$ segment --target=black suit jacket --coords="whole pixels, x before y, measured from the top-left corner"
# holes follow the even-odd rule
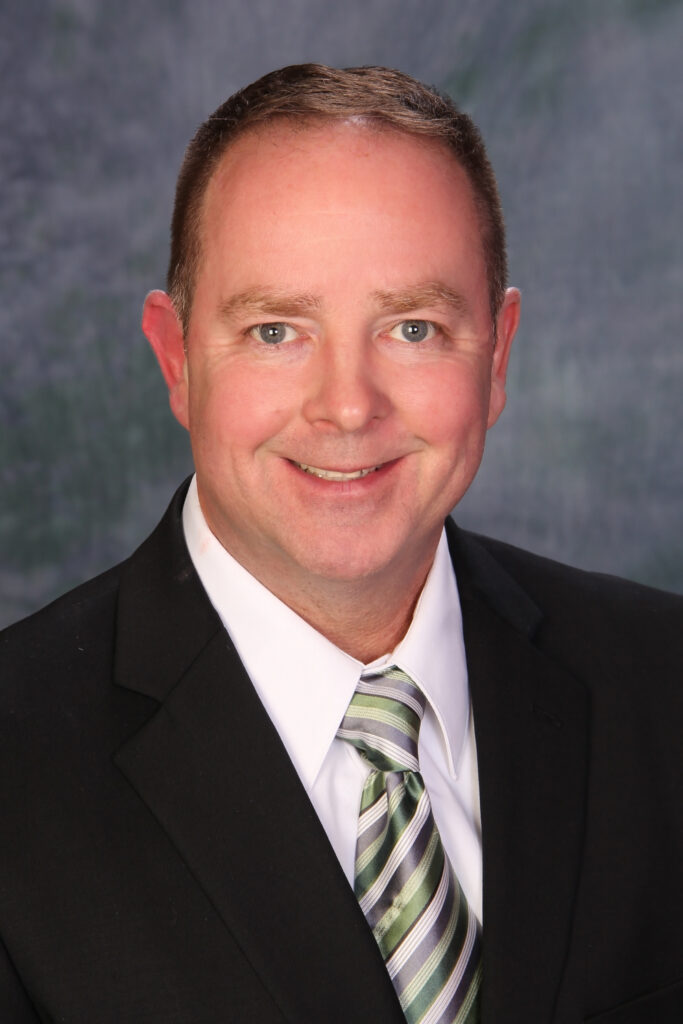
[[[180,527],[181,490],[158,529],[129,560],[4,633],[0,647],[0,823],[0,1021],[4,1024],[49,1021],[85,1024],[275,1022],[399,1024],[404,1020],[375,942],[288,757],[191,565]],[[461,598],[478,751],[484,859],[484,1024],[677,1022],[683,1018],[683,850],[681,600],[621,581],[581,573],[495,542],[462,533],[450,524],[449,534]]]

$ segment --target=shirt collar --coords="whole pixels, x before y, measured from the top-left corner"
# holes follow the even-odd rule
[[[183,527],[191,559],[210,600],[234,642],[237,651],[306,788],[310,790],[333,741],[364,666],[330,642],[269,591],[227,552],[207,527],[199,502],[195,478],[193,478],[183,507]],[[434,561],[406,635],[393,652],[371,665],[398,664],[424,691],[435,714],[451,773],[455,775],[466,733],[469,707],[460,604],[446,539],[442,533]]]
[[[461,610],[455,574],[450,556],[446,534],[443,530],[433,563],[415,609],[409,629],[392,653],[372,664],[372,668],[394,663],[411,677],[427,696],[429,708],[435,716],[437,729],[451,776],[456,777],[466,735],[469,716],[469,695]]]

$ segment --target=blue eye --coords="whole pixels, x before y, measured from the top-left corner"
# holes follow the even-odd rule
[[[289,324],[282,322],[272,322],[257,325],[250,329],[252,336],[263,342],[276,345],[282,342],[291,340],[296,336],[296,332]]]
[[[428,339],[434,336],[435,330],[434,325],[429,321],[417,319],[402,321],[396,325],[389,331],[389,335],[394,338],[410,342],[420,342]]]

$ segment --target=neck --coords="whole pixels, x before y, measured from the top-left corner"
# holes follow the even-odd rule
[[[262,571],[262,566],[243,564],[245,568],[291,609],[337,647],[361,662],[368,663],[392,651],[408,630],[414,610],[434,557],[434,551],[430,551],[429,556],[406,572],[406,566],[369,577],[351,580],[329,579],[290,571],[286,573],[269,574]]]
[[[206,523],[223,547],[257,580],[317,631],[345,653],[366,664],[392,651],[407,632],[420,594],[434,559],[442,528],[426,539],[419,550],[406,546],[397,559],[376,570],[350,578],[323,575],[310,570],[294,559],[254,557],[254,549],[241,543],[233,534],[228,539],[215,529],[203,508]]]
[[[409,596],[400,602],[388,602],[386,590],[368,590],[356,584],[352,587],[338,588],[332,598],[329,593],[314,592],[289,595],[275,593],[301,617],[336,646],[362,663],[366,664],[392,651],[408,630],[426,573],[409,592]]]

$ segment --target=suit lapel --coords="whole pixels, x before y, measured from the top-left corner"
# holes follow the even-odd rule
[[[161,704],[151,719],[117,754],[117,763],[172,841],[287,1020],[353,1020],[366,1024],[404,1020],[377,947],[301,783],[232,646],[193,571],[177,524],[182,494],[164,522],[132,560],[121,588],[116,666],[117,683],[155,697]]]
[[[450,527],[450,541],[458,575],[477,748],[483,855],[483,936],[484,980],[482,994],[483,1024],[551,1020],[562,982],[571,933],[582,848],[586,794],[588,743],[588,711],[585,687],[532,643],[544,616],[501,566],[476,540]]]
[[[469,679],[475,722],[482,820],[484,907],[484,962],[483,1023],[551,1020],[561,985],[572,929],[584,823],[588,732],[587,699],[583,686],[531,642],[542,617],[538,609],[484,548],[472,539],[452,530],[451,541],[461,599]]]

